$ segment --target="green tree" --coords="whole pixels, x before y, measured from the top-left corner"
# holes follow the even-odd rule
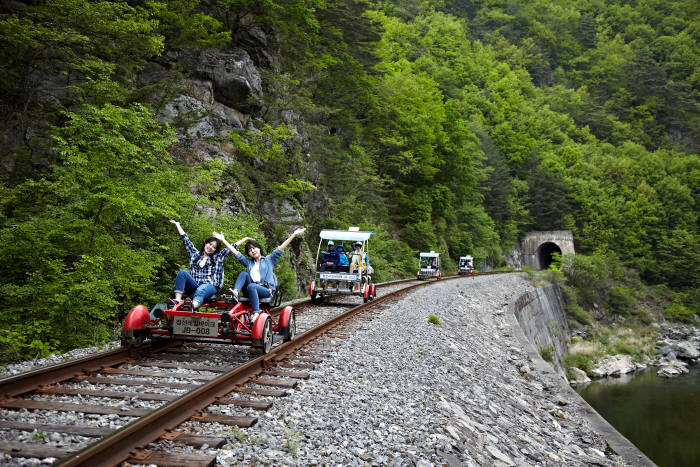
[[[167,219],[193,208],[195,201],[187,187],[185,173],[172,164],[167,148],[173,140],[171,131],[158,125],[149,111],[140,106],[121,108],[109,105],[99,107],[88,105],[73,113],[66,113],[67,125],[54,129],[53,147],[61,162],[40,180],[28,180],[4,191],[0,237],[6,253],[14,260],[3,265],[2,280],[3,294],[0,303],[4,310],[2,321],[4,333],[12,336],[18,351],[40,352],[91,345],[109,338],[113,318],[138,301],[155,298],[160,291],[153,288],[157,273],[164,267],[163,230],[154,227],[167,224]]]

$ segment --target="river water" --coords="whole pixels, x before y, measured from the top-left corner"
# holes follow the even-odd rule
[[[656,377],[657,367],[639,373],[616,378],[603,378],[577,390],[582,397],[602,416],[660,467],[683,466],[700,466],[700,366],[690,367],[690,374],[670,379]]]

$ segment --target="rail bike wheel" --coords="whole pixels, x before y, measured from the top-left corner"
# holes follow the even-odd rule
[[[146,332],[141,330],[122,330],[121,335],[121,342],[120,340],[121,347],[129,347],[138,346],[144,343],[146,336]]]
[[[284,327],[282,330],[283,341],[285,342],[293,340],[296,335],[296,324],[295,315],[294,311],[291,311],[289,318],[288,326]]]
[[[273,337],[272,324],[271,319],[268,317],[265,322],[262,333],[260,339],[254,339],[251,350],[256,353],[265,354],[269,353],[271,349],[273,341]]]
[[[310,296],[310,300],[313,304],[317,304],[321,302],[323,300],[324,296],[321,294],[315,293],[314,295]]]

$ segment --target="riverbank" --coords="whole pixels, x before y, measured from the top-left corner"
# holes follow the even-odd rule
[[[654,368],[657,376],[665,378],[672,378],[688,373],[688,366],[700,363],[700,329],[690,326],[682,326],[665,323],[655,323],[650,327],[653,331],[653,351],[637,352],[637,355],[631,354],[622,354],[608,355],[590,360],[584,359],[586,372],[579,368],[571,365],[567,369],[567,374],[571,384],[575,386],[587,384],[596,379],[608,377],[617,377]],[[570,346],[571,356],[577,353],[594,352],[589,344],[576,342]],[[575,358],[568,357],[567,362],[577,361]]]

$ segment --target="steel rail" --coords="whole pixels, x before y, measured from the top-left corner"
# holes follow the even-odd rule
[[[253,376],[282,361],[311,341],[342,322],[363,311],[385,301],[396,299],[409,291],[433,283],[428,281],[415,284],[359,305],[297,336],[293,340],[277,346],[269,352],[217,378],[129,424],[110,435],[90,445],[62,461],[59,465],[68,467],[79,466],[113,466],[125,461],[135,449],[141,448],[156,440],[168,431],[197,414],[206,407],[252,379]],[[444,277],[443,280],[462,278],[464,276]]]
[[[281,362],[316,338],[357,314],[383,302],[395,299],[414,289],[434,283],[430,281],[425,281],[401,289],[359,305],[295,337],[293,341],[286,342],[272,349],[270,353],[259,357],[207,383],[177,399],[155,410],[149,414],[127,425],[110,435],[86,447],[60,462],[60,466],[110,466],[117,465],[137,453],[137,450],[156,440],[185,421],[199,414],[209,405],[252,380],[254,376]],[[469,276],[445,276],[440,280],[450,280],[464,278]]]
[[[137,347],[116,349],[80,359],[39,369],[0,380],[0,398],[11,398],[32,391],[43,385],[52,384],[77,377],[85,374],[100,370],[102,368],[117,365],[134,358],[134,353],[143,354],[162,350],[175,344],[171,342],[163,343],[150,342]]]

